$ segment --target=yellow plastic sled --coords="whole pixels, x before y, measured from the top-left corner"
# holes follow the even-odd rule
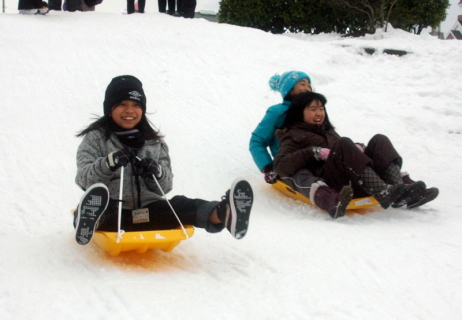
[[[123,233],[119,242],[117,242],[118,232],[99,231],[95,231],[92,240],[96,242],[100,247],[111,255],[116,256],[125,251],[135,251],[138,253],[143,253],[150,249],[158,249],[167,252],[171,251],[182,241],[187,239],[181,227],[175,229],[146,231],[126,232]],[[195,228],[190,225],[185,225],[184,228],[189,238],[193,236]],[[74,216],[76,209],[72,209],[70,213]]]
[[[348,204],[346,215],[352,215],[355,213],[364,214],[379,210],[380,207],[374,208],[374,210],[358,210],[378,206],[379,204],[375,197],[370,196],[368,197],[358,198],[352,199],[349,205]],[[310,200],[310,199],[306,197],[299,192],[294,189],[284,182],[278,179],[276,183],[272,184],[274,188],[288,196],[295,199],[300,200],[310,205],[315,206]]]
[[[181,228],[166,230],[142,231],[124,232],[118,244],[117,241],[118,233],[114,232],[96,231],[92,239],[103,249],[113,256],[117,256],[120,252],[131,251],[135,251],[138,253],[143,253],[150,249],[158,249],[168,253],[175,248],[181,241],[187,239]],[[194,226],[184,226],[186,232],[189,238],[194,234]]]

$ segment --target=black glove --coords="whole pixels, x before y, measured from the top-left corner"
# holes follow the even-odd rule
[[[265,166],[265,168],[261,171],[263,171],[266,183],[272,184],[276,183],[278,176],[273,170],[273,165],[272,163]]]
[[[154,160],[149,158],[143,158],[135,163],[135,166],[138,170],[139,175],[144,179],[148,178],[153,179],[151,175],[155,175],[158,179],[161,178],[162,174],[162,169],[160,165]]]
[[[107,164],[111,171],[115,171],[122,166],[126,166],[127,164],[131,162],[132,156],[128,148],[124,148],[124,149],[110,153],[107,157]]]

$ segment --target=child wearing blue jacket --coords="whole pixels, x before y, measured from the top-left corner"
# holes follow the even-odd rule
[[[293,96],[300,93],[312,90],[310,77],[305,73],[301,71],[290,71],[283,74],[282,76],[277,74],[270,78],[269,85],[272,90],[281,92],[283,100],[281,103],[269,107],[263,119],[252,133],[249,148],[255,162],[260,171],[266,174],[272,172],[272,167],[273,159],[277,154],[279,147],[279,140],[274,137],[275,130],[283,125],[284,118],[284,114],[288,109]],[[265,178],[269,184],[275,178],[265,174]],[[267,151],[269,147],[271,154]]]
[[[311,83],[311,79],[305,72],[299,71],[289,71],[277,76],[277,74],[270,78],[269,85],[272,90],[280,92],[283,99],[282,103],[269,107],[263,119],[252,133],[249,148],[255,163],[261,172],[265,173],[265,181],[270,184],[275,183],[278,178],[277,174],[273,171],[273,158],[279,153],[279,139],[275,138],[275,133],[276,129],[281,128],[285,119],[287,111],[294,97],[299,94],[312,91]],[[313,204],[326,211],[334,218],[338,218],[344,214],[345,206],[351,198],[351,193],[347,190],[342,190],[338,192],[331,188],[320,178],[315,176],[308,169],[301,169],[290,177],[284,177],[282,180],[311,200]],[[438,195],[438,190],[435,188],[426,189],[425,196],[419,203],[407,208],[415,207],[432,200]],[[402,178],[405,184],[413,184],[415,183],[406,172],[401,172]]]
[[[250,140],[249,149],[256,164],[260,171],[265,174],[265,181],[270,184],[275,183],[278,177],[273,168],[273,158],[278,154],[279,148],[279,140],[275,136],[276,129],[281,128],[284,122],[286,113],[294,96],[306,92],[312,92],[311,79],[308,74],[302,71],[289,71],[280,75],[276,74],[270,78],[269,85],[272,90],[280,92],[283,99],[282,103],[269,107],[264,117],[253,132]],[[309,198],[312,194],[311,200],[315,205],[329,213],[334,218],[342,216],[345,210],[345,204],[351,200],[351,193],[347,192],[338,192],[328,187],[322,179],[315,176],[307,169],[302,169],[292,176],[284,178],[284,181]]]

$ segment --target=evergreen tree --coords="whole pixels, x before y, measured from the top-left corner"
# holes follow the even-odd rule
[[[391,22],[393,26],[420,34],[423,28],[437,25],[444,20],[446,15],[445,11],[449,4],[448,0],[289,0],[221,0],[218,16],[218,22],[256,28],[272,33],[301,32],[313,34],[334,32],[347,35],[359,36],[368,33],[374,33],[377,27],[386,27],[386,22]]]
[[[400,0],[397,4],[395,9],[391,15],[389,22],[396,28],[400,28],[413,33],[420,34],[423,29],[429,27],[437,27],[440,23],[446,19],[446,11],[450,4],[448,0],[427,0],[423,1],[415,0]]]

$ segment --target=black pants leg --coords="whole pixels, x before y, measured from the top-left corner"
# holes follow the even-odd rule
[[[26,10],[37,9],[41,8],[41,4],[42,0],[19,0],[18,5],[18,10]]]
[[[356,197],[368,196],[359,185],[360,176],[366,165],[370,165],[372,161],[368,156],[364,154],[359,150],[351,139],[342,137],[338,140],[331,149],[330,154],[322,170],[322,176],[330,187],[339,192],[345,185],[352,185]]]
[[[340,138],[334,145],[331,150],[330,154],[322,171],[322,177],[326,179],[328,185],[339,192],[343,186],[351,184],[355,193],[355,197],[367,196],[363,189],[359,184],[360,176],[363,172],[365,167],[368,165],[376,172],[379,177],[385,173],[390,164],[395,163],[401,167],[402,159],[396,151],[388,138],[384,135],[378,134],[371,139],[363,153],[358,149],[351,139],[347,138]]]
[[[183,16],[184,14],[184,2],[187,0],[177,0],[177,11],[180,16]]]
[[[176,4],[176,1],[174,0],[168,0],[168,12],[172,14],[175,13],[176,7],[175,9]]]
[[[52,10],[61,11],[62,5],[62,0],[48,0],[48,6],[49,10]]]
[[[193,199],[182,196],[175,196],[169,201],[183,225],[192,225],[196,227],[207,229],[208,232],[218,232],[224,227],[220,225],[210,225],[208,218],[218,202],[211,202],[200,199]],[[149,222],[134,224],[133,223],[131,210],[122,210],[122,215],[121,228],[127,232],[134,231],[173,229],[178,227],[179,223],[172,211],[166,200],[158,200],[146,206],[149,210]],[[102,216],[99,223],[98,230],[116,232],[118,229],[118,202],[111,201],[106,211]]]
[[[140,13],[144,13],[146,0],[138,0],[138,12]]]
[[[194,18],[196,5],[196,0],[183,0],[184,17],[187,18]]]
[[[135,0],[127,0],[127,14],[133,14],[135,12],[135,8],[134,4]]]
[[[372,160],[372,167],[377,174],[381,177],[386,171],[389,166],[393,163],[397,164],[401,169],[403,160],[395,149],[389,138],[381,134],[377,134],[370,140],[365,150],[365,154]]]
[[[167,0],[158,0],[158,6],[159,12],[164,13],[166,12],[166,8]]]

